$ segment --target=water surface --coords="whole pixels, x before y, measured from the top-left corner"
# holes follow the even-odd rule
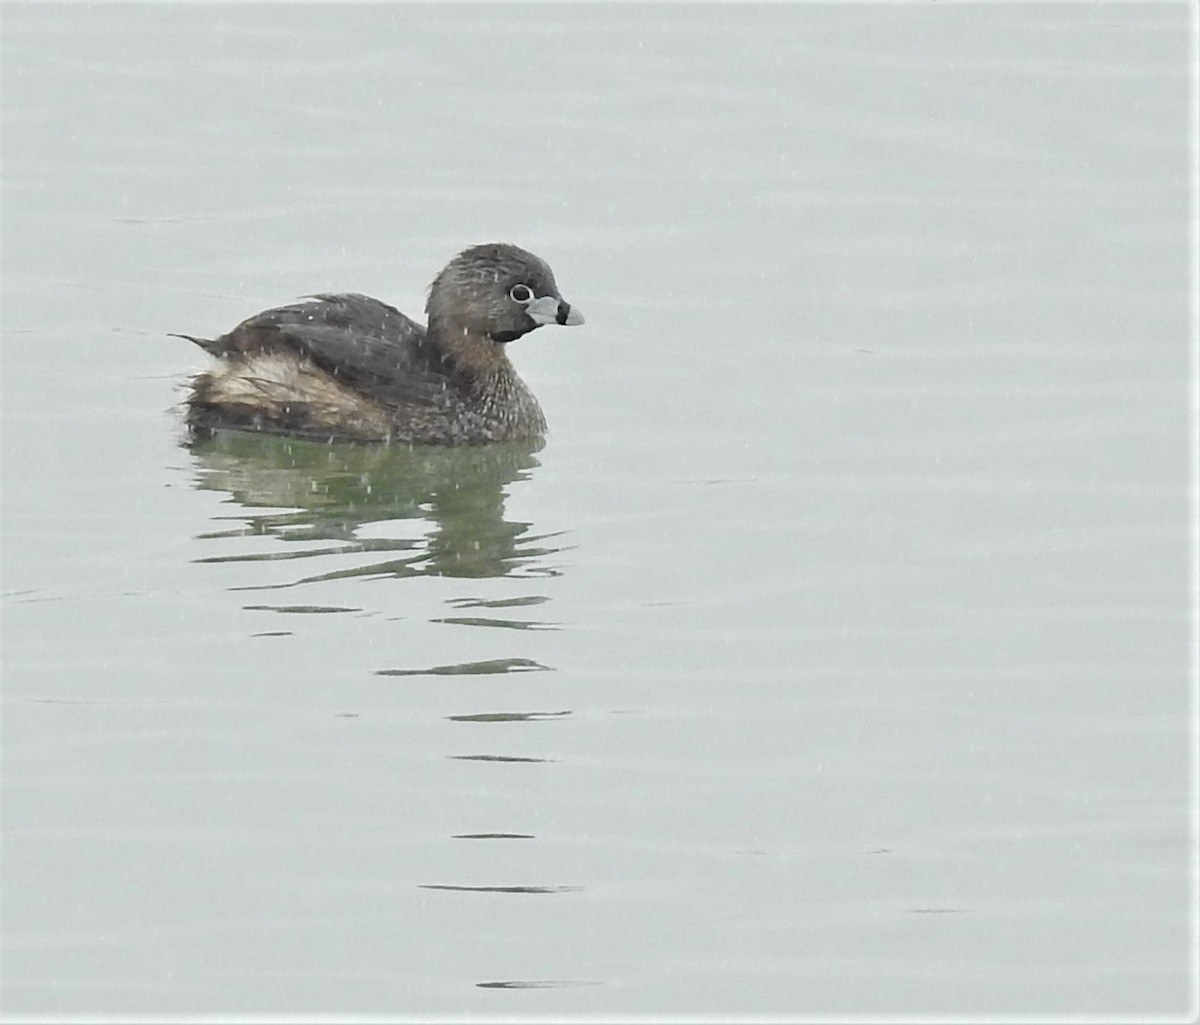
[[[1188,8],[1183,5],[378,6],[8,5],[3,6],[3,1010],[10,1016],[356,1015],[383,1018],[982,1016],[1175,1018],[1195,1012],[1191,597],[1189,396],[1196,370],[1188,314]],[[545,446],[438,451],[330,446],[233,434],[186,446],[175,406],[204,355],[166,332],[219,333],[256,310],[316,291],[363,290],[418,314],[426,281],[460,247],[498,238],[545,256],[588,326],[522,338],[512,354],[552,422]]]

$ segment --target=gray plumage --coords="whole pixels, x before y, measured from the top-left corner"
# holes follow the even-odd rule
[[[218,359],[217,367],[194,378],[187,402],[187,421],[194,433],[233,428],[324,438],[446,444],[526,439],[542,434],[546,425],[537,401],[516,373],[504,350],[508,343],[546,323],[578,324],[583,318],[562,299],[549,266],[531,253],[508,244],[494,243],[473,247],[458,255],[436,278],[429,289],[427,329],[384,302],[359,294],[317,294],[297,303],[263,311],[216,339],[187,338]]]

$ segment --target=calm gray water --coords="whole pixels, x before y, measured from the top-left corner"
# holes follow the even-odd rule
[[[948,1016],[1180,1019],[1195,1013],[1190,484],[1192,480],[1187,5],[635,6],[52,6],[3,4],[3,1010],[9,1017],[246,1015],[458,1019]],[[539,252],[589,323],[520,340],[512,354],[552,421],[545,447],[401,452],[230,435],[189,449],[175,407],[204,354],[166,332],[219,333],[254,311],[315,291],[363,290],[418,314],[428,279],[462,246],[496,238]]]

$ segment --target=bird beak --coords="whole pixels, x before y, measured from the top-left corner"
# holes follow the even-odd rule
[[[539,325],[555,324],[570,326],[584,324],[583,316],[567,302],[556,296],[543,296],[531,300],[525,307],[526,313]]]

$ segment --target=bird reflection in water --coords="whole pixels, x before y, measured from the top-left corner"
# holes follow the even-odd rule
[[[245,510],[271,509],[238,518],[242,525],[235,529],[204,533],[205,540],[267,534],[289,542],[331,541],[335,546],[206,557],[203,562],[247,562],[377,552],[384,556],[377,562],[305,576],[294,584],[347,577],[431,575],[470,578],[558,575],[557,570],[544,564],[545,557],[561,550],[549,544],[555,535],[531,535],[529,523],[506,521],[503,511],[508,485],[528,478],[539,463],[535,457],[542,440],[465,447],[333,445],[269,435],[222,431],[188,446],[197,461],[197,487],[226,492]],[[431,527],[423,536],[359,537],[363,525],[396,520],[426,521]]]

